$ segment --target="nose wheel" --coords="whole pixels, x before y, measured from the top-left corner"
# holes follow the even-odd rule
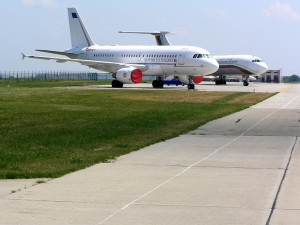
[[[187,86],[189,90],[191,89],[195,89],[195,85],[193,84],[188,84],[188,86]]]
[[[245,86],[248,86],[249,84],[249,76],[250,75],[246,76],[246,78],[243,82],[244,87]]]
[[[246,79],[243,83],[244,86],[248,86],[249,84],[249,83]]]
[[[188,78],[189,82],[188,86],[187,84],[188,90],[192,90],[195,89],[195,85],[194,85],[192,76],[189,76]]]

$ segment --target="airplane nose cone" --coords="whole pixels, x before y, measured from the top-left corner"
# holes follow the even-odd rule
[[[208,63],[209,70],[208,74],[210,74],[214,73],[219,69],[219,65],[217,61],[213,58],[212,57]]]
[[[262,62],[259,64],[258,72],[259,70],[259,74],[260,74],[264,73],[268,71],[268,65],[267,67],[266,63]]]

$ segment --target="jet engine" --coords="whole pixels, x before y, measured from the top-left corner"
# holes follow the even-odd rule
[[[142,77],[142,71],[139,69],[131,67],[127,68],[123,68],[118,70],[116,74],[116,79],[119,81],[123,83],[130,84],[135,83],[139,83],[141,81]]]
[[[193,76],[193,82],[197,84],[201,83],[204,77],[203,75],[199,76]]]
[[[203,78],[202,74],[201,76],[192,76],[192,81],[197,84],[201,83],[203,79]],[[178,76],[178,79],[182,82],[188,84],[189,84],[189,76]]]

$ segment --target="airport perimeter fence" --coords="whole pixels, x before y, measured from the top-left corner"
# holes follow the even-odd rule
[[[62,71],[0,71],[0,81],[3,80],[21,81],[40,80],[88,80],[92,81],[103,80],[110,80],[114,79],[112,75],[113,74],[107,73],[86,72],[78,71],[80,72]],[[143,77],[143,80],[147,80],[151,81],[155,79],[156,78],[151,76],[150,76]]]
[[[94,80],[94,81],[106,79],[112,79],[112,75],[111,74],[101,73],[85,72],[57,71],[0,71],[0,80],[22,80],[26,81],[27,80]]]

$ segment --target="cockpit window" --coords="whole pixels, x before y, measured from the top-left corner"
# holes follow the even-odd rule
[[[193,58],[212,58],[212,55],[210,54],[195,54],[194,53]]]
[[[251,61],[254,62],[262,62],[264,61],[258,58],[255,59]]]

